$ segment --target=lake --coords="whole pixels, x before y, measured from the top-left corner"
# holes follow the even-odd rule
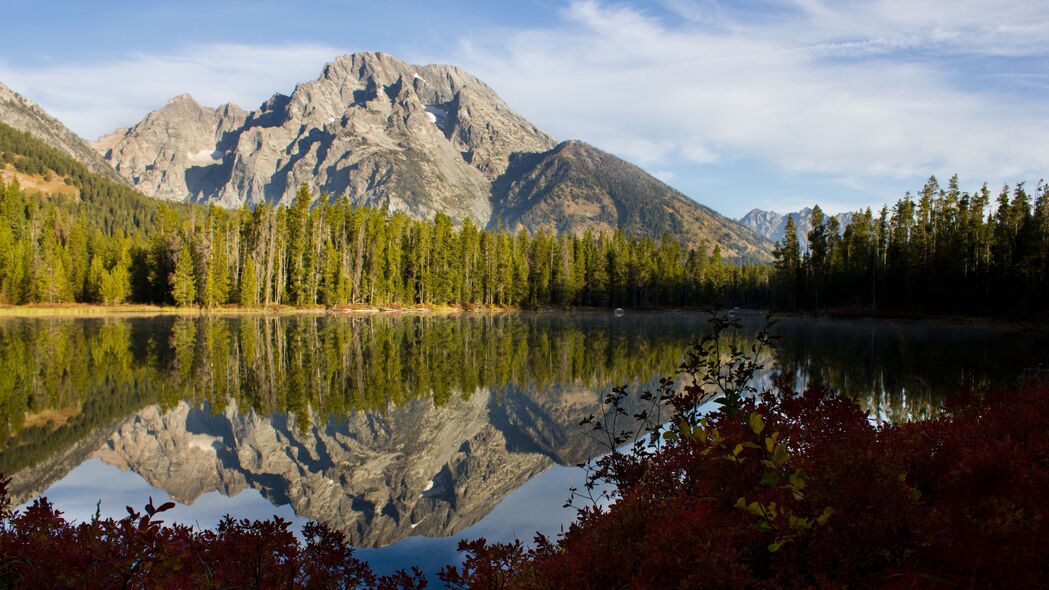
[[[333,315],[0,320],[0,472],[10,475],[12,499],[18,506],[46,494],[70,519],[85,520],[97,511],[120,518],[125,506],[172,500],[178,504],[164,519],[211,528],[227,513],[239,518],[283,517],[298,526],[315,519],[342,530],[381,574],[416,563],[429,572],[456,559],[456,540],[484,536],[493,542],[556,533],[575,516],[563,503],[584,475],[576,465],[596,453],[577,422],[601,409],[601,398],[614,384],[653,388],[660,377],[673,374],[688,343],[708,327],[704,313],[578,313],[434,316],[418,315],[337,316]],[[952,391],[968,387],[986,389],[1045,371],[1044,359],[1031,356],[1047,348],[1036,332],[999,324],[784,318],[775,325],[776,349],[762,354],[761,386],[782,371],[792,375],[797,388],[820,383],[856,399],[878,422],[932,414]],[[764,321],[761,314],[743,313],[736,341],[747,344]]]

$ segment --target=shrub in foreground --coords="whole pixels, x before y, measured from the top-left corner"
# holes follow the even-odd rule
[[[1049,386],[1037,384],[985,396],[951,399],[940,416],[927,420],[876,427],[855,403],[815,387],[800,395],[722,396],[722,409],[701,418],[692,409],[703,392],[700,381],[670,400],[677,411],[660,449],[610,454],[598,464],[598,475],[617,485],[616,501],[605,509],[598,505],[582,508],[578,519],[557,542],[540,537],[533,548],[515,544],[461,543],[467,555],[463,566],[447,568],[440,576],[455,588],[1032,588],[1049,585],[1049,536],[1046,532],[1046,492],[1049,488]]]
[[[142,514],[130,508],[123,519],[99,518],[78,525],[68,521],[45,499],[37,500],[23,512],[13,514],[8,510],[5,481],[0,490],[4,502],[0,532],[0,588],[90,588],[94,589],[161,588],[211,589],[226,588],[283,589],[337,589],[348,588],[406,590],[425,588],[426,582],[419,570],[382,577],[375,576],[368,564],[355,557],[343,534],[314,523],[305,526],[302,541],[290,530],[289,523],[277,517],[263,521],[236,520],[227,516],[215,530],[196,530],[186,526],[164,524],[156,515],[174,506],[170,503],[155,508],[151,500]]]

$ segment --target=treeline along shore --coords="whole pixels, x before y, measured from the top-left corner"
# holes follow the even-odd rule
[[[845,229],[815,207],[807,251],[803,252],[791,221],[772,262],[724,259],[718,245],[632,236],[624,232],[571,234],[478,227],[468,219],[459,224],[443,213],[424,221],[402,213],[352,205],[347,198],[312,194],[303,186],[291,206],[262,205],[237,209],[157,201],[95,174],[29,135],[0,124],[0,165],[27,178],[60,179],[76,193],[42,195],[22,189],[16,178],[0,185],[0,306],[47,304],[54,313],[74,313],[65,304],[180,306],[209,308],[382,308],[691,307],[730,306],[810,310],[831,307],[923,313],[1003,315],[1045,311],[1049,295],[1049,187],[1040,183],[1032,195],[1023,184],[1003,188],[994,206],[987,185],[972,194],[960,191],[956,176],[944,190],[932,177],[915,200],[909,193],[891,209],[859,212]]]

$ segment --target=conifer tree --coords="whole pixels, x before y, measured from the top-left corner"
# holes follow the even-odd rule
[[[258,302],[258,289],[257,285],[255,264],[253,256],[248,255],[245,260],[241,270],[239,293],[239,302],[241,306],[248,307],[255,307]]]
[[[794,308],[797,303],[796,297],[798,285],[798,279],[801,262],[800,244],[797,235],[797,227],[792,215],[787,215],[784,238],[776,245],[773,254],[776,260],[775,265],[778,288],[782,303],[790,308]]]
[[[806,283],[806,293],[809,305],[818,308],[821,304],[821,299],[825,286],[828,262],[829,247],[828,228],[824,214],[819,205],[814,205],[809,220],[811,228],[807,236],[809,261],[809,271]]]
[[[131,262],[127,249],[122,247],[111,268],[104,273],[100,292],[102,301],[109,305],[122,303],[129,297],[131,286],[129,267]]]
[[[194,266],[189,247],[184,243],[177,257],[174,271],[170,275],[171,296],[178,306],[190,306],[196,299],[196,292]]]
[[[322,279],[320,289],[320,293],[322,301],[325,305],[330,306],[339,305],[345,303],[341,299],[340,287],[342,282],[341,271],[341,257],[336,250],[334,244],[329,240],[326,244],[323,257]]]

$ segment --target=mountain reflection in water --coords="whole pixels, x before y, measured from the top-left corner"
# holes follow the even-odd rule
[[[512,492],[553,466],[573,466],[594,452],[577,422],[600,409],[601,397],[614,385],[654,385],[660,376],[673,374],[687,344],[706,327],[706,315],[695,313],[558,313],[501,315],[336,317],[327,316],[2,320],[0,328],[0,471],[11,475],[14,500],[22,503],[50,489],[92,508],[97,498],[120,514],[107,498],[120,497],[121,477],[84,477],[103,468],[137,473],[151,489],[191,506],[205,499],[235,516],[266,517],[264,499],[274,510],[324,522],[345,531],[356,546],[382,547],[410,536],[444,537],[457,534],[480,522]],[[879,420],[898,420],[935,411],[945,393],[958,388],[987,386],[1032,366],[1023,332],[996,326],[862,320],[843,321],[788,318],[777,323],[778,347],[763,359],[772,370],[792,372],[798,386],[819,382],[858,399]],[[732,337],[746,345],[762,322],[760,314],[743,314],[744,329]],[[553,519],[522,514],[523,522],[549,527],[572,516],[567,510]],[[567,486],[557,488],[541,510],[555,510],[567,496]],[[512,524],[517,535],[530,537],[519,520]],[[69,511],[72,519],[88,518],[91,512]],[[486,528],[498,532],[499,524],[485,519]]]

